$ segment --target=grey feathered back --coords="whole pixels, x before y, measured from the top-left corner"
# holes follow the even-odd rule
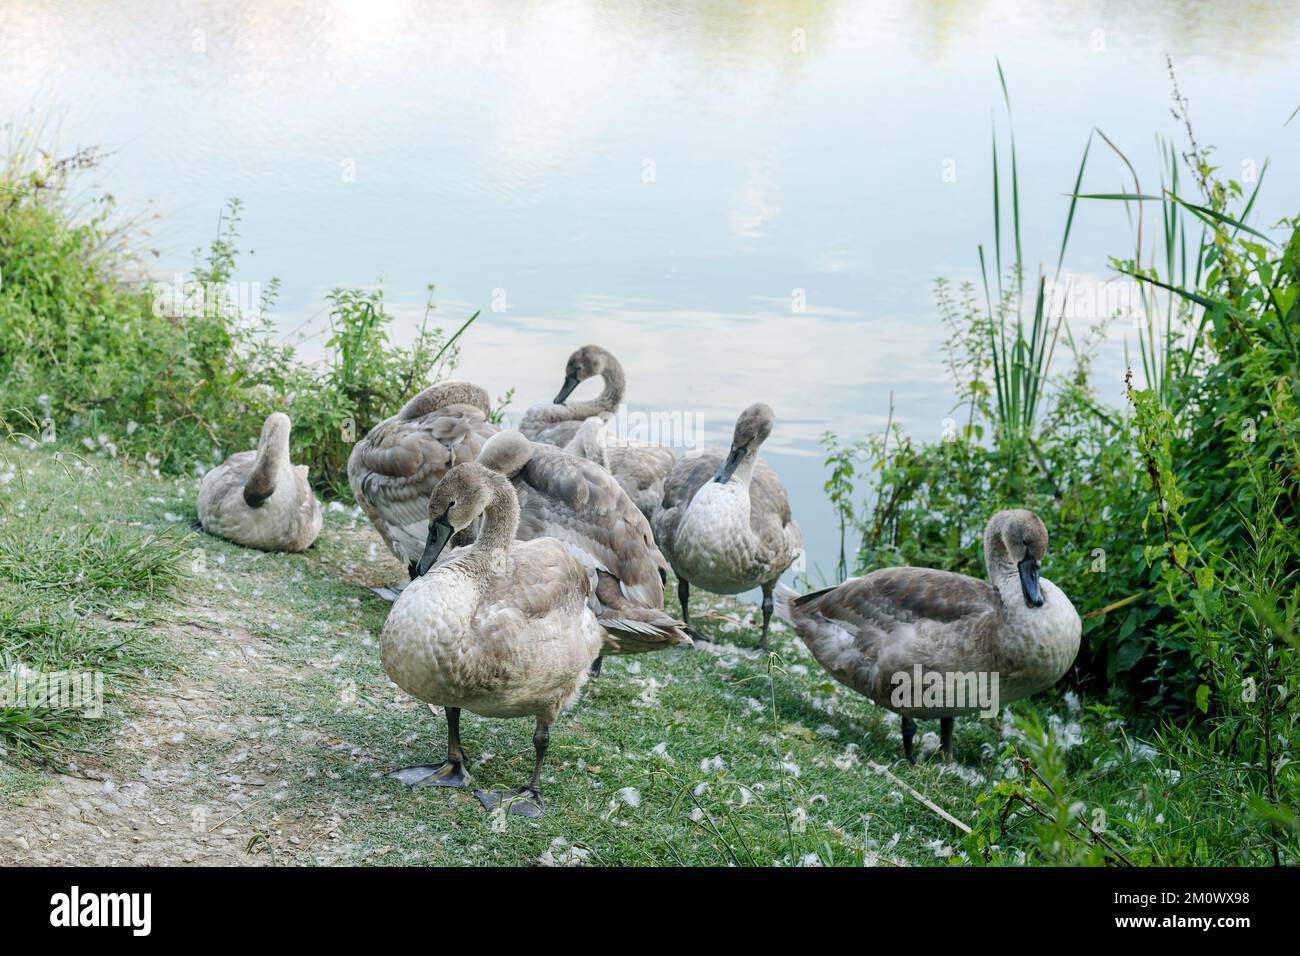
[[[348,481],[359,504],[394,553],[405,562],[419,556],[407,553],[394,538],[394,530],[427,521],[427,499],[442,477],[453,466],[476,458],[484,442],[500,429],[487,420],[490,410],[486,391],[468,382],[443,382],[430,387],[409,400],[398,414],[378,424],[354,447],[348,462]]]
[[[596,562],[596,566],[617,578],[626,597],[646,607],[663,608],[663,586],[657,569],[667,566],[645,519],[614,477],[597,464],[568,454],[553,446],[536,444],[531,459],[515,481],[521,504],[520,538],[551,536],[586,551]]]
[[[648,521],[652,521],[654,515],[662,505],[664,483],[676,462],[676,456],[672,449],[665,446],[645,443],[629,443],[611,437],[601,419],[593,415],[582,422],[577,434],[564,448],[566,452],[601,464],[613,475]]]
[[[201,479],[197,500],[197,510],[201,525],[208,532],[245,546],[262,550],[297,552],[309,548],[321,530],[323,521],[320,506],[310,486],[306,467],[292,464],[289,458],[290,419],[282,413],[272,413],[264,424],[257,451],[237,452]]]
[[[608,653],[627,653],[692,643],[679,622],[664,613],[664,595],[660,571],[668,565],[656,544],[648,523],[616,479],[599,464],[569,454],[554,446],[528,442],[517,432],[504,432],[487,447],[479,463],[511,476],[520,504],[520,521],[517,535],[522,541],[552,536],[585,561],[595,583],[592,608],[610,636]],[[527,460],[520,468],[516,457],[521,455]]]

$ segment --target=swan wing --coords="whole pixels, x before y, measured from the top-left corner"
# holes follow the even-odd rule
[[[616,578],[624,595],[638,606],[663,608],[663,590],[658,568],[667,564],[656,546],[647,521],[616,480],[600,465],[540,444],[515,481],[521,504],[520,538],[553,537],[586,558],[585,563]]]

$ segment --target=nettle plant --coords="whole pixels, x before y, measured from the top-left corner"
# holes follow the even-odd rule
[[[352,445],[383,419],[394,414],[409,398],[454,369],[460,354],[456,342],[480,314],[476,311],[449,337],[441,327],[431,325],[434,286],[429,286],[423,319],[411,343],[403,345],[393,341],[394,317],[385,307],[382,289],[368,290],[337,288],[330,292],[328,359],[322,366],[304,366],[283,383],[289,413],[294,422],[293,441],[295,460],[308,465],[314,483],[336,497],[352,500],[345,471]]]
[[[1091,366],[1105,323],[1079,338],[1042,281],[1026,287],[1020,228],[1020,191],[1013,138],[1008,191],[998,177],[998,151],[994,149],[994,234],[982,287],[936,283],[937,308],[949,332],[945,358],[958,400],[942,441],[917,444],[895,427],[862,442],[856,458],[881,469],[877,500],[854,514],[862,542],[855,563],[858,571],[896,563],[927,564],[981,576],[978,536],[989,513],[1006,506],[1031,508],[1045,517],[1053,539],[1048,575],[1063,583],[1086,619],[1077,677],[1090,692],[1137,704],[1146,720],[1187,712],[1201,683],[1195,649],[1177,627],[1177,600],[1163,590],[1164,569],[1151,555],[1164,554],[1176,570],[1194,540],[1166,541],[1165,514],[1150,509],[1182,488],[1195,538],[1204,541],[1199,573],[1213,567],[1219,550],[1242,538],[1242,522],[1227,502],[1254,500],[1235,454],[1246,448],[1259,461],[1295,454],[1294,234],[1282,245],[1243,221],[1255,206],[1260,183],[1247,196],[1239,184],[1219,181],[1198,146],[1184,156],[1161,144],[1161,193],[1082,194],[1080,188],[1095,137],[1104,141],[1132,172],[1133,166],[1102,132],[1093,131],[1076,175],[1053,275],[1058,278],[1079,200],[1123,201],[1138,229],[1134,256],[1112,264],[1139,289],[1135,385],[1119,409],[1100,400]],[[1152,485],[1142,441],[1168,443],[1181,482],[1158,491]],[[829,493],[843,496],[846,445],[828,436]],[[1204,199],[1192,203],[1178,194],[1186,179],[1201,189]],[[1151,429],[1154,417],[1167,417],[1166,434]],[[1134,433],[1130,418],[1143,418],[1143,432]],[[1134,402],[1150,395],[1150,412]],[[994,284],[990,268],[1006,275]]]
[[[1196,799],[1184,808],[1193,832],[1209,832],[1238,842],[1238,862],[1295,862],[1300,845],[1300,780],[1293,762],[1300,716],[1300,639],[1300,540],[1295,529],[1300,477],[1296,398],[1300,358],[1293,329],[1300,259],[1300,218],[1282,222],[1289,234],[1281,245],[1224,210],[1242,192],[1236,183],[1219,183],[1203,154],[1191,157],[1201,174],[1206,204],[1193,204],[1167,192],[1164,199],[1191,209],[1206,227],[1200,248],[1205,274],[1198,290],[1170,285],[1171,292],[1195,304],[1201,314],[1195,343],[1174,352],[1185,370],[1159,389],[1129,387],[1134,445],[1139,449],[1151,496],[1144,527],[1150,532],[1145,558],[1158,574],[1157,599],[1172,616],[1171,631],[1190,646],[1199,676],[1194,701],[1200,720],[1168,723],[1161,744],[1185,772],[1197,774]],[[1120,266],[1145,282],[1158,281],[1129,262]]]
[[[192,474],[254,444],[267,414],[286,410],[294,420],[293,458],[309,465],[313,483],[321,490],[350,500],[344,469],[352,442],[415,393],[455,368],[457,339],[477,317],[477,312],[450,334],[432,323],[432,287],[422,323],[409,342],[397,342],[381,289],[335,288],[329,295],[329,335],[323,361],[306,361],[290,337],[276,329],[270,315],[279,282],[247,280],[240,264],[241,202],[232,199],[220,216],[215,239],[195,253],[190,274],[153,282],[138,254],[141,222],[119,217],[109,196],[78,203],[70,199],[77,173],[96,167],[100,154],[86,149],[62,160],[34,145],[40,134],[33,133],[12,143],[0,172],[0,428],[46,444],[70,440],[93,453],[126,458],[170,474]]]

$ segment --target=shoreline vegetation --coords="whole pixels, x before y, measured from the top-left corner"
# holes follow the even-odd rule
[[[1042,515],[1052,537],[1045,574],[1064,588],[1086,619],[1077,667],[1056,689],[986,720],[958,722],[954,764],[939,763],[927,733],[920,765],[896,769],[896,718],[832,682],[787,628],[775,627],[771,657],[752,652],[754,609],[719,599],[698,624],[720,642],[694,653],[613,660],[557,733],[547,778],[553,812],[540,823],[497,823],[463,795],[400,792],[379,771],[437,750],[438,721],[386,681],[374,643],[387,609],[365,589],[402,576],[351,501],[344,470],[350,443],[427,384],[450,373],[477,313],[440,328],[430,307],[412,344],[396,345],[381,290],[333,289],[326,361],[308,365],[268,325],[276,284],[258,292],[257,321],[236,279],[240,204],[232,202],[181,291],[163,295],[146,281],[135,236],[104,196],[74,205],[71,183],[99,160],[94,150],[59,159],[42,151],[35,135],[11,131],[0,183],[0,679],[54,672],[102,672],[106,719],[88,720],[74,708],[0,701],[0,834],[0,861],[814,865],[1293,865],[1300,860],[1300,776],[1293,758],[1300,718],[1299,430],[1296,410],[1300,216],[1261,226],[1250,218],[1262,184],[1227,181],[1194,136],[1175,86],[1181,145],[1163,141],[1154,184],[1098,129],[1088,135],[1055,259],[1033,274],[1021,244],[1022,195],[1004,82],[1005,132],[992,138],[994,235],[978,252],[982,284],[935,283],[957,406],[940,442],[916,442],[891,420],[883,434],[847,439],[827,433],[827,493],[842,523],[838,578],[901,563],[983,575],[976,538],[989,514],[1010,506]],[[322,540],[302,556],[254,554],[193,530],[197,473],[251,443],[271,410],[293,419],[293,460],[306,464],[327,508]],[[1111,261],[1136,287],[1136,352],[1120,408],[1099,399],[1091,367],[1099,332],[1071,328],[1058,289],[1074,216],[1097,203],[1123,203],[1133,224],[1133,250]],[[523,723],[476,721],[466,727],[471,773],[493,781],[515,778]],[[1119,156],[1131,177],[1121,192],[1088,192],[1088,166],[1101,149]]]

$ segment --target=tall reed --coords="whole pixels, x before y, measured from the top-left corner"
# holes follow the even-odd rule
[[[1003,189],[996,123],[992,130],[992,190],[994,233],[993,252],[997,297],[993,298],[984,244],[978,247],[986,306],[987,334],[996,403],[996,440],[1001,447],[1013,447],[1032,436],[1048,378],[1055,345],[1064,322],[1064,305],[1054,317],[1047,298],[1046,276],[1039,266],[1030,315],[1026,315],[1024,301],[1025,266],[1020,215],[1020,186],[1011,105],[1005,76],[999,61],[997,68],[1008,124],[1010,191],[1010,236],[1013,243],[1013,258],[1004,274],[1003,264]],[[1053,277],[1053,287],[1058,282],[1079,197],[1072,195]],[[1073,193],[1077,195],[1093,140],[1090,134],[1081,160]]]

